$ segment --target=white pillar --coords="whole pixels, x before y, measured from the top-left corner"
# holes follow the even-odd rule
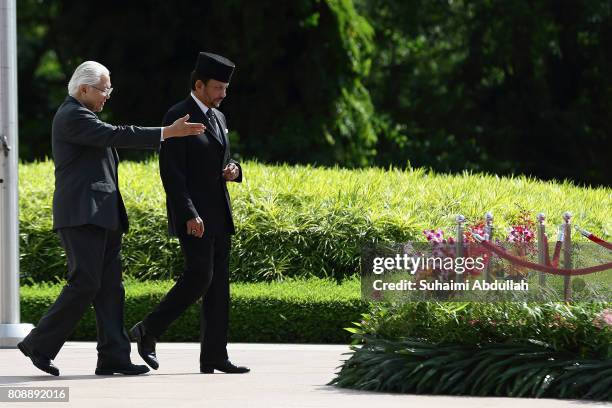
[[[18,223],[18,159],[17,70],[16,25],[16,0],[0,0],[0,348],[14,348],[18,342],[26,336],[32,328],[32,324],[20,324],[19,287],[19,246]]]

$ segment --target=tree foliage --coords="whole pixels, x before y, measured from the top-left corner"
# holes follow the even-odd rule
[[[66,94],[66,83],[73,69],[83,60],[95,59],[110,67],[115,92],[102,117],[115,122],[156,125],[168,107],[188,94],[188,79],[198,51],[207,50],[223,54],[235,61],[238,66],[223,108],[229,119],[233,149],[239,156],[270,162],[307,163],[356,167],[373,165],[422,166],[451,173],[465,169],[503,174],[522,173],[544,178],[569,179],[585,183],[609,184],[612,172],[611,145],[612,117],[608,111],[612,103],[612,3],[603,1],[561,2],[550,0],[518,0],[510,2],[493,0],[302,0],[289,2],[228,0],[223,2],[183,0],[172,2],[154,1],[108,2],[102,7],[91,1],[61,0],[19,0],[18,5],[21,157],[27,161],[50,155],[50,123],[55,110]],[[141,157],[131,151],[126,157]]]
[[[243,155],[267,161],[306,162],[331,165],[338,162],[348,166],[363,166],[371,163],[377,136],[370,121],[373,110],[368,92],[361,82],[368,72],[367,57],[372,48],[372,29],[365,19],[357,14],[350,0],[308,0],[293,2],[228,0],[221,3],[209,1],[135,1],[92,7],[92,1],[47,1],[42,8],[34,0],[21,3],[20,35],[24,43],[20,57],[21,103],[21,124],[25,159],[49,154],[48,128],[55,108],[60,102],[70,73],[83,60],[94,59],[110,68],[115,91],[103,117],[117,122],[153,125],[160,123],[164,112],[173,104],[188,95],[190,74],[199,51],[206,50],[225,55],[238,65],[227,98],[222,106],[232,129],[233,149]],[[54,67],[52,79],[39,67]],[[39,120],[31,124],[33,111]],[[28,126],[37,127],[30,133]]]
[[[544,178],[571,179],[587,182],[609,184],[612,167],[610,159],[612,122],[608,107],[612,104],[612,54],[608,45],[612,40],[612,3],[599,1],[570,2],[517,0],[512,2],[488,0],[469,1],[383,0],[358,0],[360,9],[376,28],[372,74],[366,84],[371,91],[376,109],[382,119],[382,132],[377,148],[381,165],[409,160],[415,166],[429,166],[442,171],[459,171],[466,168],[501,173],[526,173]]]

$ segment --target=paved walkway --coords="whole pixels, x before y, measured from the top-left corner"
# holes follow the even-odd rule
[[[253,372],[243,375],[200,375],[198,369],[199,344],[190,343],[162,343],[158,345],[158,353],[161,363],[160,369],[143,376],[129,377],[124,376],[100,377],[93,374],[96,362],[95,343],[70,342],[66,344],[55,361],[63,374],[59,377],[52,377],[39,371],[17,350],[0,350],[0,386],[27,386],[31,387],[52,386],[69,387],[70,403],[52,402],[0,403],[0,407],[53,407],[68,406],[92,408],[125,407],[133,408],[180,407],[254,407],[277,408],[300,407],[341,408],[346,407],[391,408],[398,407],[407,408],[428,407],[475,408],[484,407],[499,408],[520,406],[526,408],[611,406],[610,404],[579,401],[494,398],[452,397],[402,395],[353,391],[325,385],[332,379],[348,347],[335,345],[237,344],[231,344],[229,348],[231,358],[234,362],[250,366]],[[138,355],[133,351],[132,361],[143,364]]]

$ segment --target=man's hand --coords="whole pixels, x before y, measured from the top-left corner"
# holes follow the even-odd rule
[[[234,163],[229,163],[223,170],[222,174],[225,180],[228,181],[232,181],[236,179],[239,175],[239,167]]]
[[[196,217],[187,221],[186,225],[187,229],[187,233],[188,235],[192,235],[198,238],[202,237],[204,233],[204,225],[202,220],[200,217]]]
[[[189,113],[173,122],[173,124],[169,126],[163,127],[163,136],[164,140],[169,138],[176,137],[181,137],[200,134],[204,132],[206,128],[202,123],[196,123],[186,122],[189,118]]]

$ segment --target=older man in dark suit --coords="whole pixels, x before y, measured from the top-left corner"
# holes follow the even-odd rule
[[[77,67],[68,85],[69,95],[58,109],[52,124],[52,146],[55,169],[55,188],[53,200],[53,228],[57,231],[66,255],[68,266],[67,283],[54,304],[41,319],[37,326],[17,347],[30,358],[36,367],[52,375],[59,375],[59,370],[52,362],[88,307],[93,303],[98,331],[98,362],[95,374],[110,375],[116,373],[131,375],[148,372],[147,366],[132,364],[130,358],[130,344],[123,322],[124,295],[120,254],[122,234],[128,230],[128,220],[118,183],[118,169],[119,159],[115,148],[158,148],[162,139],[201,134],[205,128],[201,123],[188,123],[186,114],[164,128],[155,127],[115,126],[101,121],[95,113],[102,110],[112,91],[109,70],[95,61],[87,61]]]
[[[218,109],[225,96],[235,65],[226,58],[212,53],[200,53],[191,80],[191,94],[184,100],[171,107],[163,119],[164,124],[170,123],[180,117],[187,115],[206,124],[207,131],[195,138],[175,139],[163,142],[160,153],[160,171],[167,197],[169,233],[178,237],[185,259],[185,268],[183,274],[156,308],[130,331],[138,343],[139,353],[152,368],[157,369],[159,365],[155,350],[156,339],[190,306],[202,296],[200,372],[212,373],[216,370],[228,373],[246,373],[250,369],[232,364],[228,358],[227,345],[229,306],[229,260],[231,236],[235,231],[227,185],[229,181],[242,182],[241,166],[231,158],[225,117]]]

